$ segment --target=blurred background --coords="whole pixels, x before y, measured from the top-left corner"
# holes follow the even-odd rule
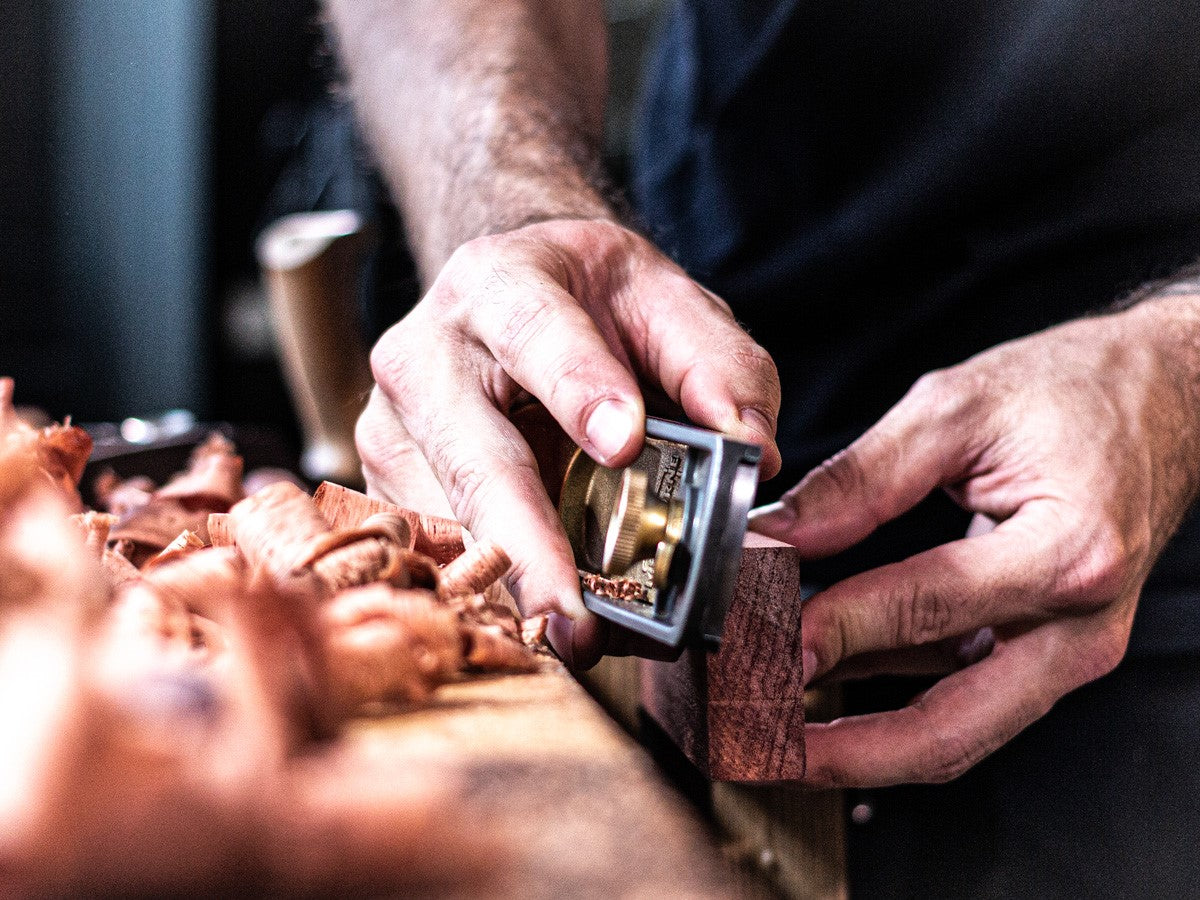
[[[375,265],[383,300],[364,302],[364,336],[368,341],[418,297],[417,284],[339,88],[316,0],[6,0],[0,45],[0,255],[0,372],[17,378],[18,402],[81,421],[112,421],[184,407],[206,420],[270,425],[294,443],[297,428],[273,348],[268,312],[255,261],[253,240],[265,225],[289,211],[354,208],[378,221],[383,244]],[[665,0],[613,0],[607,4],[613,49],[611,121],[607,152],[614,171],[621,177],[640,64]]]

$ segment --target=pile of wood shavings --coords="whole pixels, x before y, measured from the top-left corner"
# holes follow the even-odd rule
[[[646,587],[638,580],[630,578],[607,578],[593,573],[580,571],[581,579],[584,588],[599,596],[620,600],[633,601],[647,601]]]
[[[284,479],[245,497],[241,458],[217,435],[197,449],[187,470],[159,488],[145,479],[104,479],[97,487],[103,511],[83,511],[77,487],[92,444],[86,433],[67,424],[37,430],[16,418],[10,379],[0,379],[0,714],[9,725],[0,730],[0,894],[157,894],[201,891],[297,894],[416,889],[465,883],[496,868],[492,841],[445,817],[445,789],[352,762],[337,738],[352,715],[427,701],[439,686],[473,672],[522,672],[537,669],[545,619],[523,622],[501,601],[496,581],[510,566],[502,549],[485,541],[465,549],[458,524],[407,511],[328,484],[314,498]]]

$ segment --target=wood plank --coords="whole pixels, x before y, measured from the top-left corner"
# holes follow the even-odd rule
[[[548,661],[543,671],[529,675],[479,679],[441,688],[430,706],[391,717],[363,722],[347,739],[363,757],[405,771],[421,771],[429,780],[461,785],[453,813],[504,839],[510,855],[498,865],[498,881],[489,896],[526,898],[668,896],[727,897],[739,894],[734,874],[696,813],[663,782],[646,753],[619,729],[560,665]]]
[[[642,661],[641,692],[643,706],[703,774],[716,781],[777,782],[800,779],[804,771],[804,704],[801,656],[799,554],[794,547],[753,533],[746,536],[736,591],[725,624],[721,652],[714,654],[689,649],[675,662]]]

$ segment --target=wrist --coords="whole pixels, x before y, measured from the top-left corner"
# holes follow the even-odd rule
[[[569,104],[554,109],[544,104],[505,100],[489,104],[491,111],[469,137],[459,144],[454,165],[433,168],[424,175],[433,178],[437,195],[424,205],[424,215],[410,232],[426,284],[430,283],[454,250],[475,238],[509,232],[533,223],[562,219],[619,219],[615,191],[601,161],[600,138],[581,118],[583,112]],[[405,204],[405,214],[422,212]]]
[[[1181,498],[1184,508],[1194,501],[1200,489],[1200,284],[1178,281],[1164,285],[1140,302],[1118,314],[1131,330],[1127,338],[1148,348],[1156,375],[1155,404],[1157,408],[1151,432],[1156,439],[1175,448],[1166,461],[1163,482],[1181,484]]]
[[[553,172],[513,171],[511,167],[499,167],[478,178],[463,178],[447,191],[448,200],[422,229],[409,229],[418,256],[424,282],[428,285],[457,248],[477,238],[515,231],[530,225],[557,220],[601,220],[620,222],[620,216],[605,194],[599,176],[590,176],[579,170],[560,170]]]
[[[1194,379],[1200,375],[1200,285],[1186,282],[1173,282],[1164,285],[1134,304],[1120,311],[1116,315],[1138,329],[1152,345],[1177,361]]]

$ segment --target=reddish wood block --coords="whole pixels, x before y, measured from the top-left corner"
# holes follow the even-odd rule
[[[726,619],[721,650],[716,655],[689,649],[675,662],[641,661],[641,697],[643,706],[688,757],[708,777],[715,781],[774,782],[800,779],[804,771],[804,714],[801,636],[799,557],[796,548],[756,534],[747,534],[736,590]]]

